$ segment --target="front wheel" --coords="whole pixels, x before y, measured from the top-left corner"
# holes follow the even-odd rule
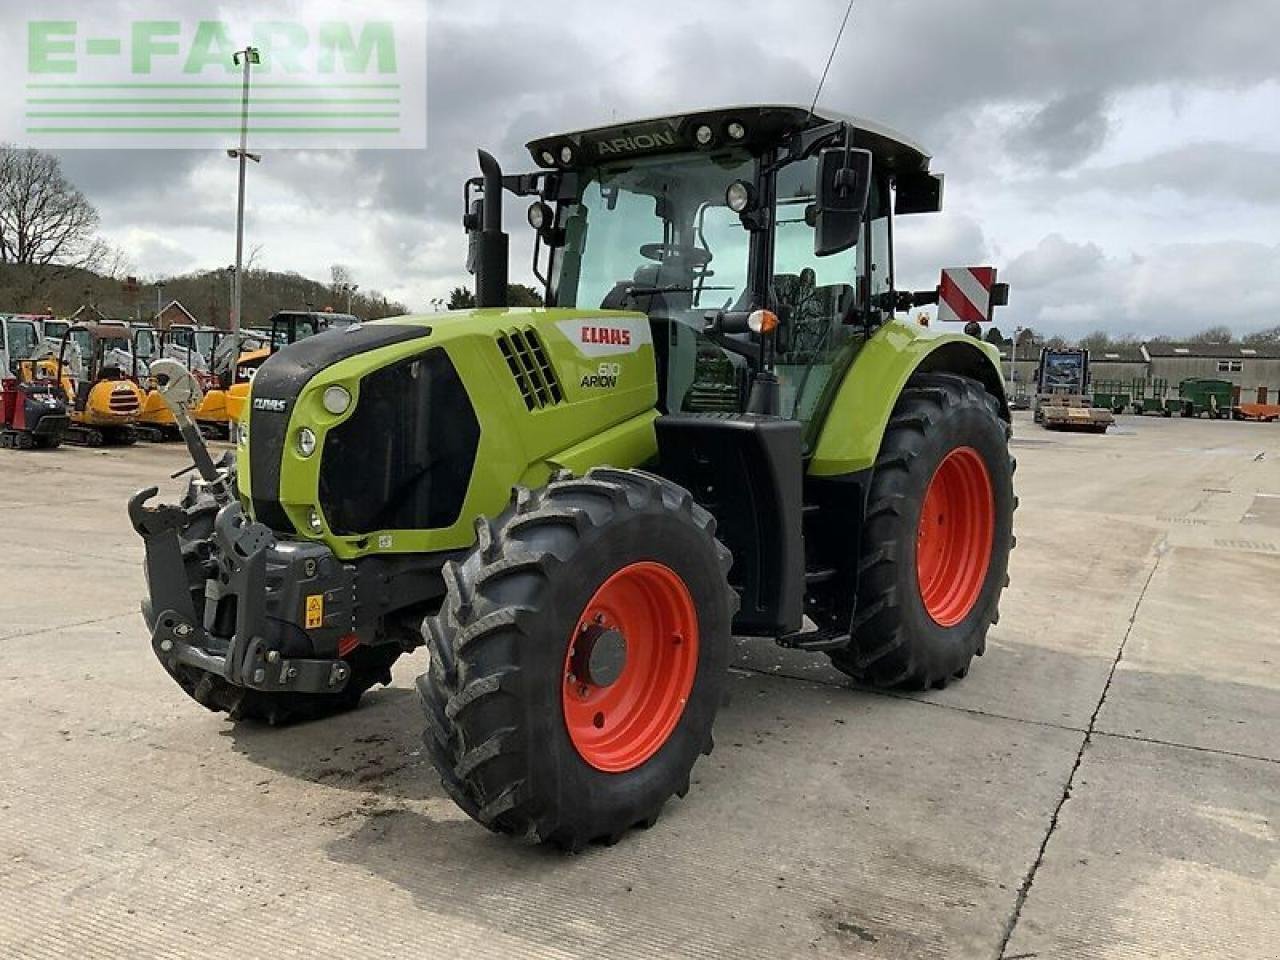
[[[477,521],[477,543],[463,562],[445,567],[447,595],[440,613],[423,623],[431,664],[417,685],[427,721],[426,746],[445,788],[466,813],[491,830],[547,841],[573,851],[592,841],[612,842],[633,826],[651,824],[672,794],[685,795],[695,759],[712,749],[712,724],[725,688],[734,597],[726,579],[730,556],[714,537],[714,520],[682,489],[649,474],[598,468],[580,480],[556,480],[539,491],[518,490],[511,506],[493,521]]]
[[[998,618],[998,601],[1007,582],[1008,557],[1013,544],[1012,518],[1016,503],[1012,481],[1015,464],[1008,451],[1008,430],[996,400],[976,381],[957,375],[917,374],[904,389],[890,419],[873,473],[859,559],[859,579],[849,645],[830,654],[836,668],[874,686],[911,689],[945,686],[952,678],[965,676],[973,656],[984,653],[987,630]]]

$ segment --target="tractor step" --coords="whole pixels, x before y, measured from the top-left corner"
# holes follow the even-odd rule
[[[785,648],[799,650],[807,652],[822,652],[841,649],[847,646],[852,639],[848,632],[835,629],[818,629],[816,630],[786,635],[778,638],[777,643]]]
[[[833,568],[822,568],[814,570],[807,570],[805,573],[805,584],[809,586],[828,582],[834,579],[839,572]]]

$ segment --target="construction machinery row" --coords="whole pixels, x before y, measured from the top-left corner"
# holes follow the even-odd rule
[[[355,322],[352,316],[286,310],[272,317],[267,328],[246,331],[233,337],[219,330],[182,325],[159,329],[147,325],[106,322],[76,323],[18,315],[0,316],[0,387],[4,420],[0,421],[0,445],[25,449],[57,446],[64,440],[90,446],[179,439],[180,432],[172,412],[160,397],[151,367],[158,358],[176,359],[195,374],[202,388],[202,402],[192,415],[201,430],[210,437],[228,439],[243,410],[253,373],[276,349],[325,329]]]

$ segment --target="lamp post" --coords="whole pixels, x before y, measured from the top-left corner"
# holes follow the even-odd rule
[[[249,153],[247,147],[251,66],[260,64],[260,54],[257,48],[248,45],[244,50],[235,52],[233,59],[236,66],[243,66],[242,110],[239,149],[227,150],[228,156],[239,161],[239,175],[236,246],[236,255],[231,323],[231,331],[236,334],[241,326],[244,218],[247,162],[251,160],[259,164],[262,156]]]
[[[1010,383],[1015,382],[1017,378],[1016,367],[1018,347],[1023,331],[1023,327],[1019,326],[1015,329],[1011,349],[1010,372]]]
[[[352,312],[352,307],[353,295],[359,288],[359,284],[344,283],[340,290],[346,294],[346,312],[349,316]]]

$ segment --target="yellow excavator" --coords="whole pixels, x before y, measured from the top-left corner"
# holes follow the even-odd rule
[[[144,394],[135,427],[136,434],[142,439],[154,442],[180,439],[178,426],[169,407],[164,402],[149,372],[150,364],[163,355],[164,332],[149,326],[132,324],[132,367],[129,376]]]
[[[184,363],[195,376],[202,390],[202,397],[192,416],[202,433],[209,437],[225,440],[229,435],[231,419],[227,406],[227,390],[233,383],[235,365],[242,351],[237,344],[246,341],[233,338],[225,331],[205,326],[180,325],[171,328],[168,334],[169,342],[172,346],[167,355]],[[248,337],[247,345],[256,349],[261,340]]]
[[[163,330],[137,324],[133,329],[134,381],[146,392],[137,430],[146,439],[157,441],[180,439],[180,431],[171,411],[162,399],[149,368],[154,361],[165,358],[181,362],[197,380],[203,391],[203,398],[193,415],[203,433],[209,437],[225,439],[228,435],[229,419],[226,408],[225,390],[213,370],[216,349],[225,334],[214,329],[189,325],[177,325]]]
[[[40,361],[42,373],[51,373],[66,395],[70,422],[65,438],[69,442],[89,446],[99,446],[106,443],[133,444],[137,438],[136,426],[145,398],[143,391],[130,377],[133,366],[132,337],[130,329],[122,323],[73,324],[63,335],[55,361],[45,358]]]

